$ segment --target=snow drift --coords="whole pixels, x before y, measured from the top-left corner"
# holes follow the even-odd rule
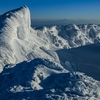
[[[3,100],[7,100],[8,98],[11,100],[41,100],[39,99],[46,100],[76,100],[74,99],[83,100],[99,100],[100,98],[100,82],[82,73],[77,71],[73,66],[75,65],[71,63],[70,62],[74,59],[70,57],[68,60],[65,58],[70,56],[64,54],[64,58],[59,56],[59,55],[58,51],[57,54],[55,51],[63,49],[65,49],[65,51],[74,47],[77,47],[93,43],[99,43],[99,35],[100,29],[98,25],[82,25],[76,26],[78,25],[57,26],[38,28],[32,28],[31,25],[30,11],[29,11],[28,7],[24,6],[17,9],[9,11],[4,14],[0,16],[0,73],[0,86],[1,84],[0,91],[0,99]]]

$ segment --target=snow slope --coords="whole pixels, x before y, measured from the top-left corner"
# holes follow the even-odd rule
[[[74,70],[78,71],[83,72],[88,75],[94,78],[95,79],[100,81],[100,74],[99,76],[100,72],[100,43],[95,43],[97,44],[94,44],[83,46],[77,48],[69,49],[64,49],[58,50],[56,51],[60,59],[60,61],[62,64],[63,66],[66,62],[66,60],[71,63],[71,66],[72,64]]]
[[[9,97],[9,100],[76,100],[99,100],[100,98],[100,82],[88,76],[83,73],[79,72],[75,69],[78,64],[78,63],[70,62],[74,59],[68,56],[71,55],[67,53],[68,55],[60,53],[59,54],[57,50],[59,50],[64,51],[61,49],[65,49],[65,54],[69,48],[72,52],[74,50],[70,48],[78,47],[80,46],[99,42],[99,30],[100,30],[98,25],[82,25],[76,26],[78,25],[57,26],[38,28],[33,28],[31,27],[31,23],[30,12],[27,6],[23,6],[19,8],[9,11],[4,14],[0,16],[0,100],[7,100]],[[64,55],[64,58],[61,56]],[[74,55],[73,52],[72,55]]]

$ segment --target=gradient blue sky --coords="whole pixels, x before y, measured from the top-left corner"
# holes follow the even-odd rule
[[[27,5],[29,8],[31,12],[31,15],[33,19],[100,19],[100,0],[0,0],[0,14],[2,14],[7,11],[13,9],[17,8],[23,5]]]

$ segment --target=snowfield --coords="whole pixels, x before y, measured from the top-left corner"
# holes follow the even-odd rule
[[[99,54],[100,46],[99,44],[100,40],[100,26],[98,25],[91,24],[87,25],[74,25],[76,24],[61,26],[43,27],[33,28],[31,27],[31,23],[30,12],[27,6],[23,6],[23,7],[9,11],[0,16],[0,100],[56,100],[100,100],[100,77],[97,76],[97,72],[99,75],[100,67],[99,58],[100,58]],[[91,44],[93,45],[88,45]]]

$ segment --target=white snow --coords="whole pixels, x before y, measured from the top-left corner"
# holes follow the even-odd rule
[[[0,16],[0,73],[0,100],[7,100],[8,98],[11,100],[100,100],[100,82],[82,73],[77,71],[74,67],[78,67],[75,65],[78,65],[78,61],[71,63],[67,59],[72,60],[74,53],[64,52],[63,53],[61,49],[65,49],[65,51],[72,48],[81,46],[93,43],[99,43],[100,39],[100,26],[92,24],[93,25],[78,25],[72,24],[74,25],[58,26],[46,27],[40,28],[42,29],[36,28],[36,29],[31,27],[31,23],[30,12],[27,6],[24,6],[17,9],[9,11],[4,14]],[[61,53],[60,53],[56,53],[57,50],[61,50]],[[62,56],[60,58],[59,54]]]

